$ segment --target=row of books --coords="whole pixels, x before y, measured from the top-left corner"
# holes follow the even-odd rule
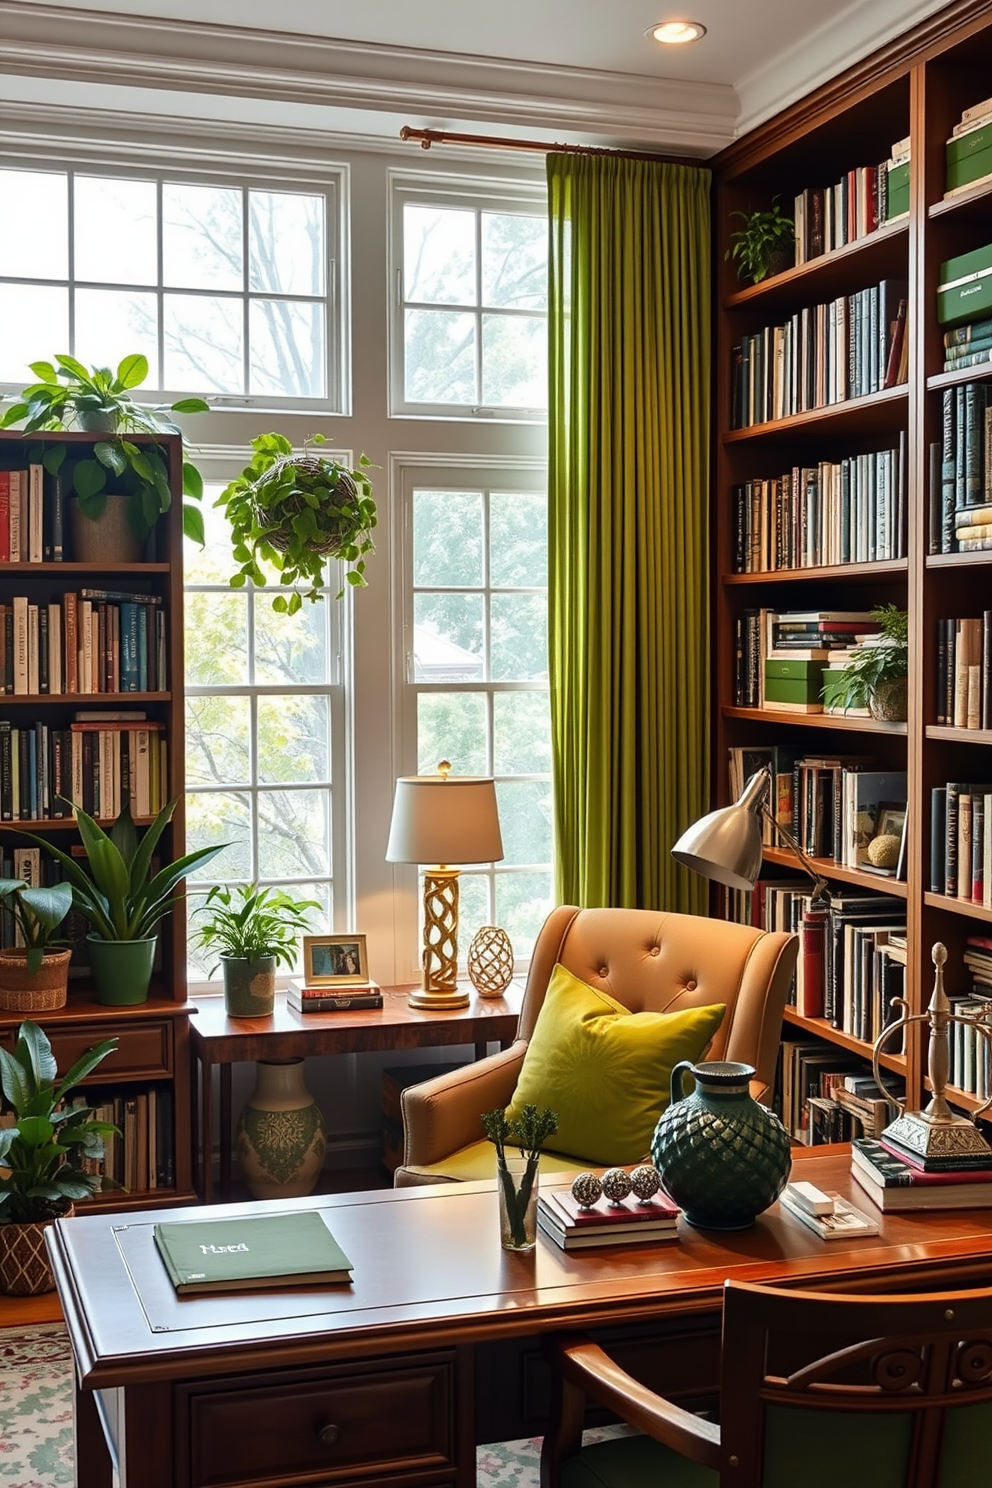
[[[163,721],[73,722],[67,730],[40,722],[20,727],[0,719],[0,821],[39,821],[72,817],[72,801],[95,817],[114,820],[127,805],[135,818],[155,816],[166,803],[168,786],[168,748]]]
[[[582,1208],[567,1187],[546,1187],[540,1189],[537,1205],[538,1227],[561,1248],[568,1250],[608,1245],[657,1243],[678,1238],[677,1221],[680,1210],[663,1192],[646,1201],[640,1201],[631,1196],[615,1205],[604,1197],[588,1208]]]
[[[776,1110],[794,1141],[812,1146],[874,1134],[890,1120],[893,1108],[875,1082],[870,1068],[862,1058],[819,1040],[785,1039],[781,1045],[775,1091]],[[894,1088],[900,1084],[894,1077],[887,1077]]]
[[[813,713],[824,712],[824,673],[831,670],[842,671],[852,648],[879,633],[879,622],[865,611],[775,611],[768,608],[748,609],[736,614],[734,632],[734,702],[736,706]],[[831,707],[839,699],[839,690],[831,690]]]
[[[931,553],[947,553],[992,547],[992,399],[988,384],[970,382],[944,390],[942,401],[942,440],[931,444],[929,451],[930,508],[929,517],[929,546]]]
[[[944,371],[953,371],[987,362],[992,356],[992,319],[983,318],[952,328],[943,334],[945,360]]]
[[[172,1085],[150,1086],[109,1092],[106,1087],[94,1087],[85,1092],[77,1092],[72,1099],[72,1105],[87,1105],[94,1109],[99,1119],[113,1124],[119,1131],[105,1139],[105,1151],[103,1159],[87,1159],[84,1165],[89,1172],[104,1173],[131,1193],[173,1188],[175,1184],[174,1103]]]
[[[992,784],[949,782],[931,790],[931,891],[992,909]]]
[[[901,210],[890,212],[889,191],[890,171],[907,163],[910,157],[910,142],[908,137],[893,144],[889,159],[875,165],[856,168],[845,173],[839,182],[825,188],[808,188],[795,197],[794,218],[796,229],[796,264],[800,265],[870,234],[888,220],[902,214],[901,202],[892,203]]]
[[[8,603],[0,604],[0,693],[14,695],[117,693],[163,691],[167,688],[167,652],[165,616],[157,596],[91,589],[65,593],[58,600],[45,604],[34,603],[26,596],[13,596]]]
[[[762,572],[855,562],[885,561],[906,555],[906,436],[901,432],[897,447],[807,467],[796,467],[776,478],[751,480],[733,489],[733,571],[737,573]]]
[[[879,391],[906,381],[908,375],[907,292],[906,282],[886,279],[878,285],[795,313],[787,322],[744,336],[732,352],[732,428],[742,428],[794,415]]]
[[[986,610],[980,618],[938,619],[936,724],[974,730],[992,728],[992,610]]]
[[[341,987],[326,985],[310,985],[291,979],[287,985],[287,1006],[300,1014],[382,1008],[383,996],[379,985],[372,981]]]
[[[64,542],[66,490],[61,474],[49,475],[40,462],[30,464],[26,469],[0,470],[0,562],[61,562],[65,556]],[[46,480],[49,486],[49,499],[45,500]]]

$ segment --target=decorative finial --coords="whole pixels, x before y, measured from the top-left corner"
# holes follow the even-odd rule
[[[446,760],[441,760],[438,765],[438,772],[446,782],[452,768],[450,761]]]
[[[946,946],[942,943],[936,942],[932,948],[932,960],[935,967],[943,967],[947,960],[948,954]]]

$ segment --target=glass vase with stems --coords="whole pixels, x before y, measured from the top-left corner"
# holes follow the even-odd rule
[[[558,1115],[548,1108],[540,1109],[527,1103],[516,1118],[509,1119],[506,1110],[498,1109],[484,1114],[481,1119],[485,1132],[496,1148],[497,1182],[498,1187],[501,1243],[504,1249],[512,1251],[529,1251],[536,1243],[536,1220],[539,1158],[544,1142],[558,1130]],[[507,1143],[519,1149],[519,1157],[507,1157]]]

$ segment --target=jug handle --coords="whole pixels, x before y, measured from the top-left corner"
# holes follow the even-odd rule
[[[686,1060],[678,1063],[674,1066],[671,1075],[671,1104],[673,1105],[685,1097],[684,1080],[685,1072],[692,1072],[693,1066],[691,1061]]]

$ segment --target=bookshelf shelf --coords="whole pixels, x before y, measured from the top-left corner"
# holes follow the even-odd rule
[[[985,1103],[984,1099],[962,1090],[954,1086],[948,1085],[945,1091],[946,1097],[950,1103],[970,1112],[974,1112]],[[928,1076],[924,1078],[924,1087],[927,1091],[932,1093],[932,1086]]]
[[[992,924],[992,909],[969,901],[928,891],[923,896],[925,905],[960,915]]]
[[[992,177],[986,177],[953,195],[944,197],[930,206],[928,213],[929,219],[938,221],[949,218],[973,220],[983,226],[988,224],[990,207],[992,207]]]
[[[986,381],[992,374],[992,362],[986,362],[978,365],[954,371],[935,374],[927,379],[927,390],[932,391],[939,391],[945,388],[953,387],[970,382]]]
[[[11,832],[46,832],[53,831],[76,832],[74,818],[19,818],[0,822],[0,831]],[[137,816],[133,818],[136,826],[150,825],[154,817]],[[100,825],[109,830],[113,823],[112,819],[99,816],[96,819]]]
[[[784,1017],[786,1022],[812,1036],[823,1039],[853,1053],[861,1056],[870,1062],[871,1058],[871,1046],[851,1036],[836,1028],[825,1019],[804,1017],[793,1007],[786,1007]],[[906,1058],[902,1055],[890,1055],[883,1052],[880,1057],[880,1066],[892,1072],[905,1076],[907,1072]]]
[[[145,702],[170,703],[172,699],[172,692],[128,692],[124,693],[97,692],[93,693],[23,694],[5,694],[2,698],[3,707],[24,706],[37,707],[68,706],[75,710],[88,710],[106,707],[118,710]]]
[[[992,558],[992,550],[977,550],[947,554],[929,555],[925,561],[925,568],[930,569],[966,568],[987,566]]]
[[[810,861],[817,872],[827,879],[858,886],[872,892],[879,892],[901,898],[907,898],[907,885],[899,880],[846,867],[830,858],[811,857]],[[798,870],[796,859],[791,850],[766,846],[762,854],[766,861]]]
[[[952,742],[971,743],[988,746],[992,744],[992,730],[976,730],[943,725],[928,725],[925,729],[925,737],[929,739],[944,740]]]
[[[721,710],[724,719],[744,719],[767,722],[770,727],[787,726],[811,727],[823,730],[839,730],[892,735],[905,737],[907,733],[907,723],[888,723],[868,717],[849,718],[839,714],[811,714],[780,712],[765,708],[746,708],[734,706],[724,706]]]
[[[855,285],[855,279],[866,282],[888,276],[905,276],[908,239],[908,217],[903,217],[863,237],[768,279],[729,294],[724,301],[724,308],[729,311],[760,308],[761,313],[793,305],[831,298]]]
[[[172,566],[169,562],[117,563],[106,563],[96,566],[92,564],[67,561],[38,563],[24,562],[0,562],[0,577],[10,574],[34,575],[48,577],[118,575],[138,576],[170,573]]]
[[[784,583],[831,581],[839,578],[868,584],[896,576],[905,576],[908,571],[908,559],[902,558],[877,562],[836,565],[825,565],[791,569],[783,569],[757,572],[724,574],[721,578],[722,585],[748,586]]]
[[[797,435],[820,434],[834,438],[851,437],[871,433],[896,431],[904,427],[908,394],[907,384],[901,384],[863,397],[851,398],[782,419],[741,428],[726,428],[721,440],[725,446],[794,439]]]

